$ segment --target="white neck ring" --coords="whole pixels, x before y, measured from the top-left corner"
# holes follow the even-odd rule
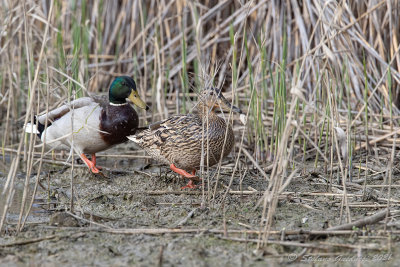
[[[126,102],[127,103],[118,104],[110,102],[110,105],[113,106],[123,106],[129,104]]]

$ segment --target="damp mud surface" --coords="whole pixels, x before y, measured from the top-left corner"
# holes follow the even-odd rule
[[[14,199],[8,211],[0,240],[0,266],[53,266],[61,264],[65,266],[265,266],[269,264],[278,264],[306,266],[313,263],[318,266],[337,265],[352,266],[361,261],[365,267],[380,264],[396,266],[400,263],[398,252],[398,236],[382,233],[385,227],[384,222],[378,222],[361,229],[353,229],[355,233],[350,235],[315,236],[304,234],[308,231],[323,230],[329,227],[344,223],[345,215],[341,220],[342,188],[336,183],[337,176],[329,177],[324,170],[316,171],[312,163],[298,174],[280,196],[271,229],[276,233],[268,237],[274,241],[267,245],[257,244],[263,211],[262,196],[269,183],[256,169],[247,168],[245,160],[241,160],[237,171],[233,175],[234,159],[229,156],[223,163],[218,176],[217,168],[211,168],[203,174],[203,185],[196,189],[181,189],[187,182],[163,166],[145,158],[103,157],[100,152],[97,165],[103,166],[103,175],[93,175],[80,161],[75,161],[74,168],[57,164],[45,163],[39,176],[38,191],[33,202],[33,206],[22,230],[17,229],[26,174],[22,163],[15,181]],[[387,204],[387,190],[373,187],[364,188],[362,183],[347,187],[350,215],[352,220],[360,219],[382,210]],[[396,186],[400,184],[399,175],[394,172],[391,194],[395,208],[400,195]],[[2,189],[7,179],[9,161],[3,158],[0,182]],[[385,229],[396,231],[399,226],[397,216],[392,216]],[[384,177],[370,176],[368,185],[382,184]],[[30,193],[34,188],[37,177],[34,166],[29,185]],[[285,235],[285,231],[299,231],[299,235]],[[6,200],[3,193],[0,198],[1,210]],[[74,205],[71,212],[71,197]]]

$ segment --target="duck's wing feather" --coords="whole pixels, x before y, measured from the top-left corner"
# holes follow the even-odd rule
[[[97,102],[91,97],[84,97],[74,100],[69,103],[63,105],[45,114],[38,116],[37,117],[38,122],[44,125],[46,121],[47,119],[49,124],[50,123],[51,123],[62,117],[70,111],[70,110],[75,109],[75,110],[85,106],[91,105],[92,103]]]
[[[135,142],[140,145],[148,146],[155,145],[160,147],[167,143],[171,142],[173,143],[177,142],[181,142],[188,139],[198,138],[198,136],[202,134],[202,124],[201,120],[198,116],[191,114],[186,115],[175,115],[165,120],[158,122],[152,124],[145,128],[141,128],[136,135],[128,137],[131,140]]]
[[[97,103],[98,103],[103,107],[108,105],[109,103],[109,99],[108,95],[95,95],[91,96],[92,100]]]

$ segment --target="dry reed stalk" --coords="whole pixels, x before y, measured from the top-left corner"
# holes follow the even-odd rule
[[[359,195],[355,190],[374,188],[388,189],[385,196],[378,198],[378,205],[397,206],[399,200],[393,197],[398,185],[392,184],[395,180],[394,170],[397,145],[396,136],[399,130],[400,78],[399,13],[400,1],[323,1],[319,0],[295,1],[252,1],[244,4],[232,1],[220,1],[214,5],[209,2],[203,5],[196,2],[152,0],[148,1],[78,1],[75,8],[67,2],[3,1],[0,23],[0,107],[0,124],[5,134],[1,137],[3,152],[12,152],[12,158],[7,167],[8,174],[3,191],[6,199],[0,225],[2,230],[13,195],[20,159],[27,162],[24,197],[19,220],[23,225],[27,216],[24,211],[28,194],[29,175],[49,161],[45,152],[37,152],[33,136],[24,144],[25,136],[18,128],[18,123],[30,122],[33,114],[56,106],[66,100],[70,88],[97,93],[104,92],[114,75],[128,74],[137,79],[140,93],[154,108],[152,114],[142,114],[141,123],[160,120],[180,111],[186,101],[196,97],[197,81],[208,64],[213,84],[219,86],[241,106],[246,106],[250,124],[246,127],[234,127],[235,133],[241,133],[234,165],[221,205],[228,194],[257,195],[265,189],[262,220],[265,233],[273,231],[271,224],[278,200],[286,193],[290,193],[290,185],[298,179],[298,174],[304,162],[317,158],[315,168],[327,168],[319,173],[332,183],[326,193],[301,192],[300,196],[319,196],[342,198],[341,205],[350,221],[350,207],[357,204],[348,200]],[[248,159],[264,178],[270,182],[267,188],[257,188],[258,192],[232,190],[231,186],[238,173],[243,173],[242,158]],[[341,127],[345,133],[349,159],[358,161],[362,167],[357,167],[339,156],[339,143],[333,127]],[[278,133],[275,114],[278,103],[286,103],[283,116],[286,121],[282,133]],[[212,205],[218,192],[216,187],[202,191]],[[358,176],[363,184],[360,189],[346,181],[348,177]],[[271,176],[268,172],[270,163],[264,160],[269,153],[275,157]],[[373,180],[384,172],[388,175],[382,184],[370,184]],[[383,156],[390,160],[379,172],[371,165],[383,162]],[[273,94],[282,89],[289,98],[276,100]],[[137,155],[109,155],[104,157],[136,159]],[[190,74],[194,78],[184,87],[181,78]],[[288,87],[298,89],[304,96],[289,93]],[[80,34],[79,46],[74,40],[77,28]],[[341,184],[334,181],[334,175],[341,176]],[[233,34],[235,46],[230,43],[230,30]],[[330,192],[340,187],[341,192],[336,194]],[[220,164],[216,173],[220,178]],[[371,207],[365,200],[364,207]],[[86,10],[79,9],[85,3]],[[165,191],[158,194],[173,194]],[[268,242],[268,233],[263,240]]]

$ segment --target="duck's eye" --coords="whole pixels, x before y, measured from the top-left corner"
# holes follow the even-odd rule
[[[122,82],[123,87],[124,86],[127,86],[127,83],[126,82]]]

